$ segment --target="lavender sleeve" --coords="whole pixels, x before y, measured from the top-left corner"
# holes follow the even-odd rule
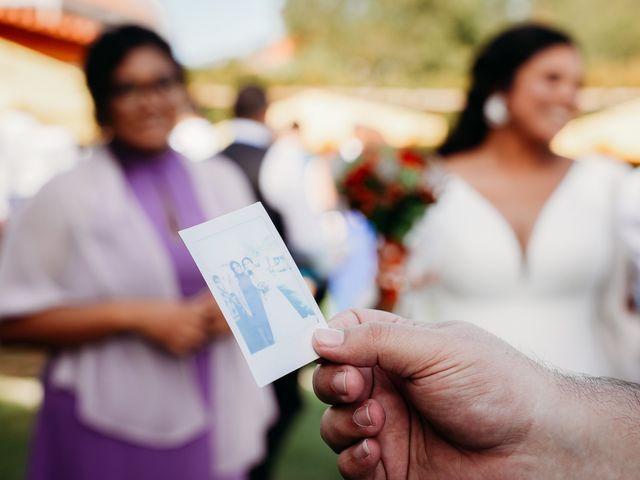
[[[74,240],[74,230],[72,226],[74,211],[73,205],[66,202],[62,191],[64,179],[55,180],[46,186],[32,199],[10,218],[0,254],[0,321],[12,317],[31,313],[62,304],[71,303],[77,301],[87,294],[86,289],[90,287],[89,282],[73,274]]]

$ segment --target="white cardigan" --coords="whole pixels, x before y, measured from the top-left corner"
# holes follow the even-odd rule
[[[80,162],[76,168],[55,178],[10,219],[0,259],[0,320],[55,307],[102,301],[147,298],[169,299],[177,297],[179,291],[169,258],[151,224],[130,191],[118,166],[106,148],[96,148],[88,160]],[[208,429],[213,430],[215,456],[212,467],[218,473],[235,472],[245,469],[264,455],[264,436],[276,413],[271,389],[257,387],[233,338],[215,341],[211,344],[213,412],[205,411],[190,359],[177,359],[138,337],[122,335],[65,351],[56,358],[52,373],[53,384],[73,391],[77,398],[78,416],[82,422],[108,435],[152,447],[170,447],[182,445]],[[199,199],[207,216],[211,218],[252,203],[252,195],[240,171],[224,159],[217,158],[207,162],[187,165]]]

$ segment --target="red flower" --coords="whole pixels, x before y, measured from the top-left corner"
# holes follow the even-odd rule
[[[363,163],[351,170],[345,179],[345,186],[356,185],[362,183],[366,178],[370,177],[373,173],[373,169],[369,164]]]
[[[404,149],[399,151],[398,156],[400,164],[404,166],[411,167],[421,167],[426,163],[423,157],[414,151],[410,149]]]
[[[358,162],[352,165],[343,178],[340,188],[351,208],[358,210],[365,215],[380,235],[400,241],[409,230],[411,226],[422,214],[429,204],[435,201],[430,189],[420,181],[421,173],[426,166],[426,158],[411,149],[396,151],[380,148],[363,153]],[[385,174],[379,170],[378,162],[388,162],[392,168]]]

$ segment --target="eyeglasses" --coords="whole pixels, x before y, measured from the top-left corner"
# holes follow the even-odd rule
[[[175,87],[182,82],[174,75],[172,76],[160,77],[153,81],[142,83],[134,83],[130,82],[116,83],[111,87],[111,94],[113,98],[127,102],[132,101],[138,101],[147,94],[153,94],[161,96],[166,96],[173,92]]]

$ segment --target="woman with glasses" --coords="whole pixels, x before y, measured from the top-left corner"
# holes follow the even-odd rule
[[[168,146],[168,137],[176,121],[177,109],[185,97],[183,70],[173,58],[169,45],[153,32],[136,26],[126,26],[104,33],[89,49],[84,70],[98,120],[107,141],[74,169],[54,179],[10,221],[0,263],[0,341],[39,344],[49,347],[52,354],[43,374],[44,401],[36,423],[29,466],[30,479],[240,479],[263,456],[263,436],[274,414],[270,390],[257,388],[206,285],[178,235],[179,230],[251,203],[252,198],[240,172],[224,161],[190,164]]]

